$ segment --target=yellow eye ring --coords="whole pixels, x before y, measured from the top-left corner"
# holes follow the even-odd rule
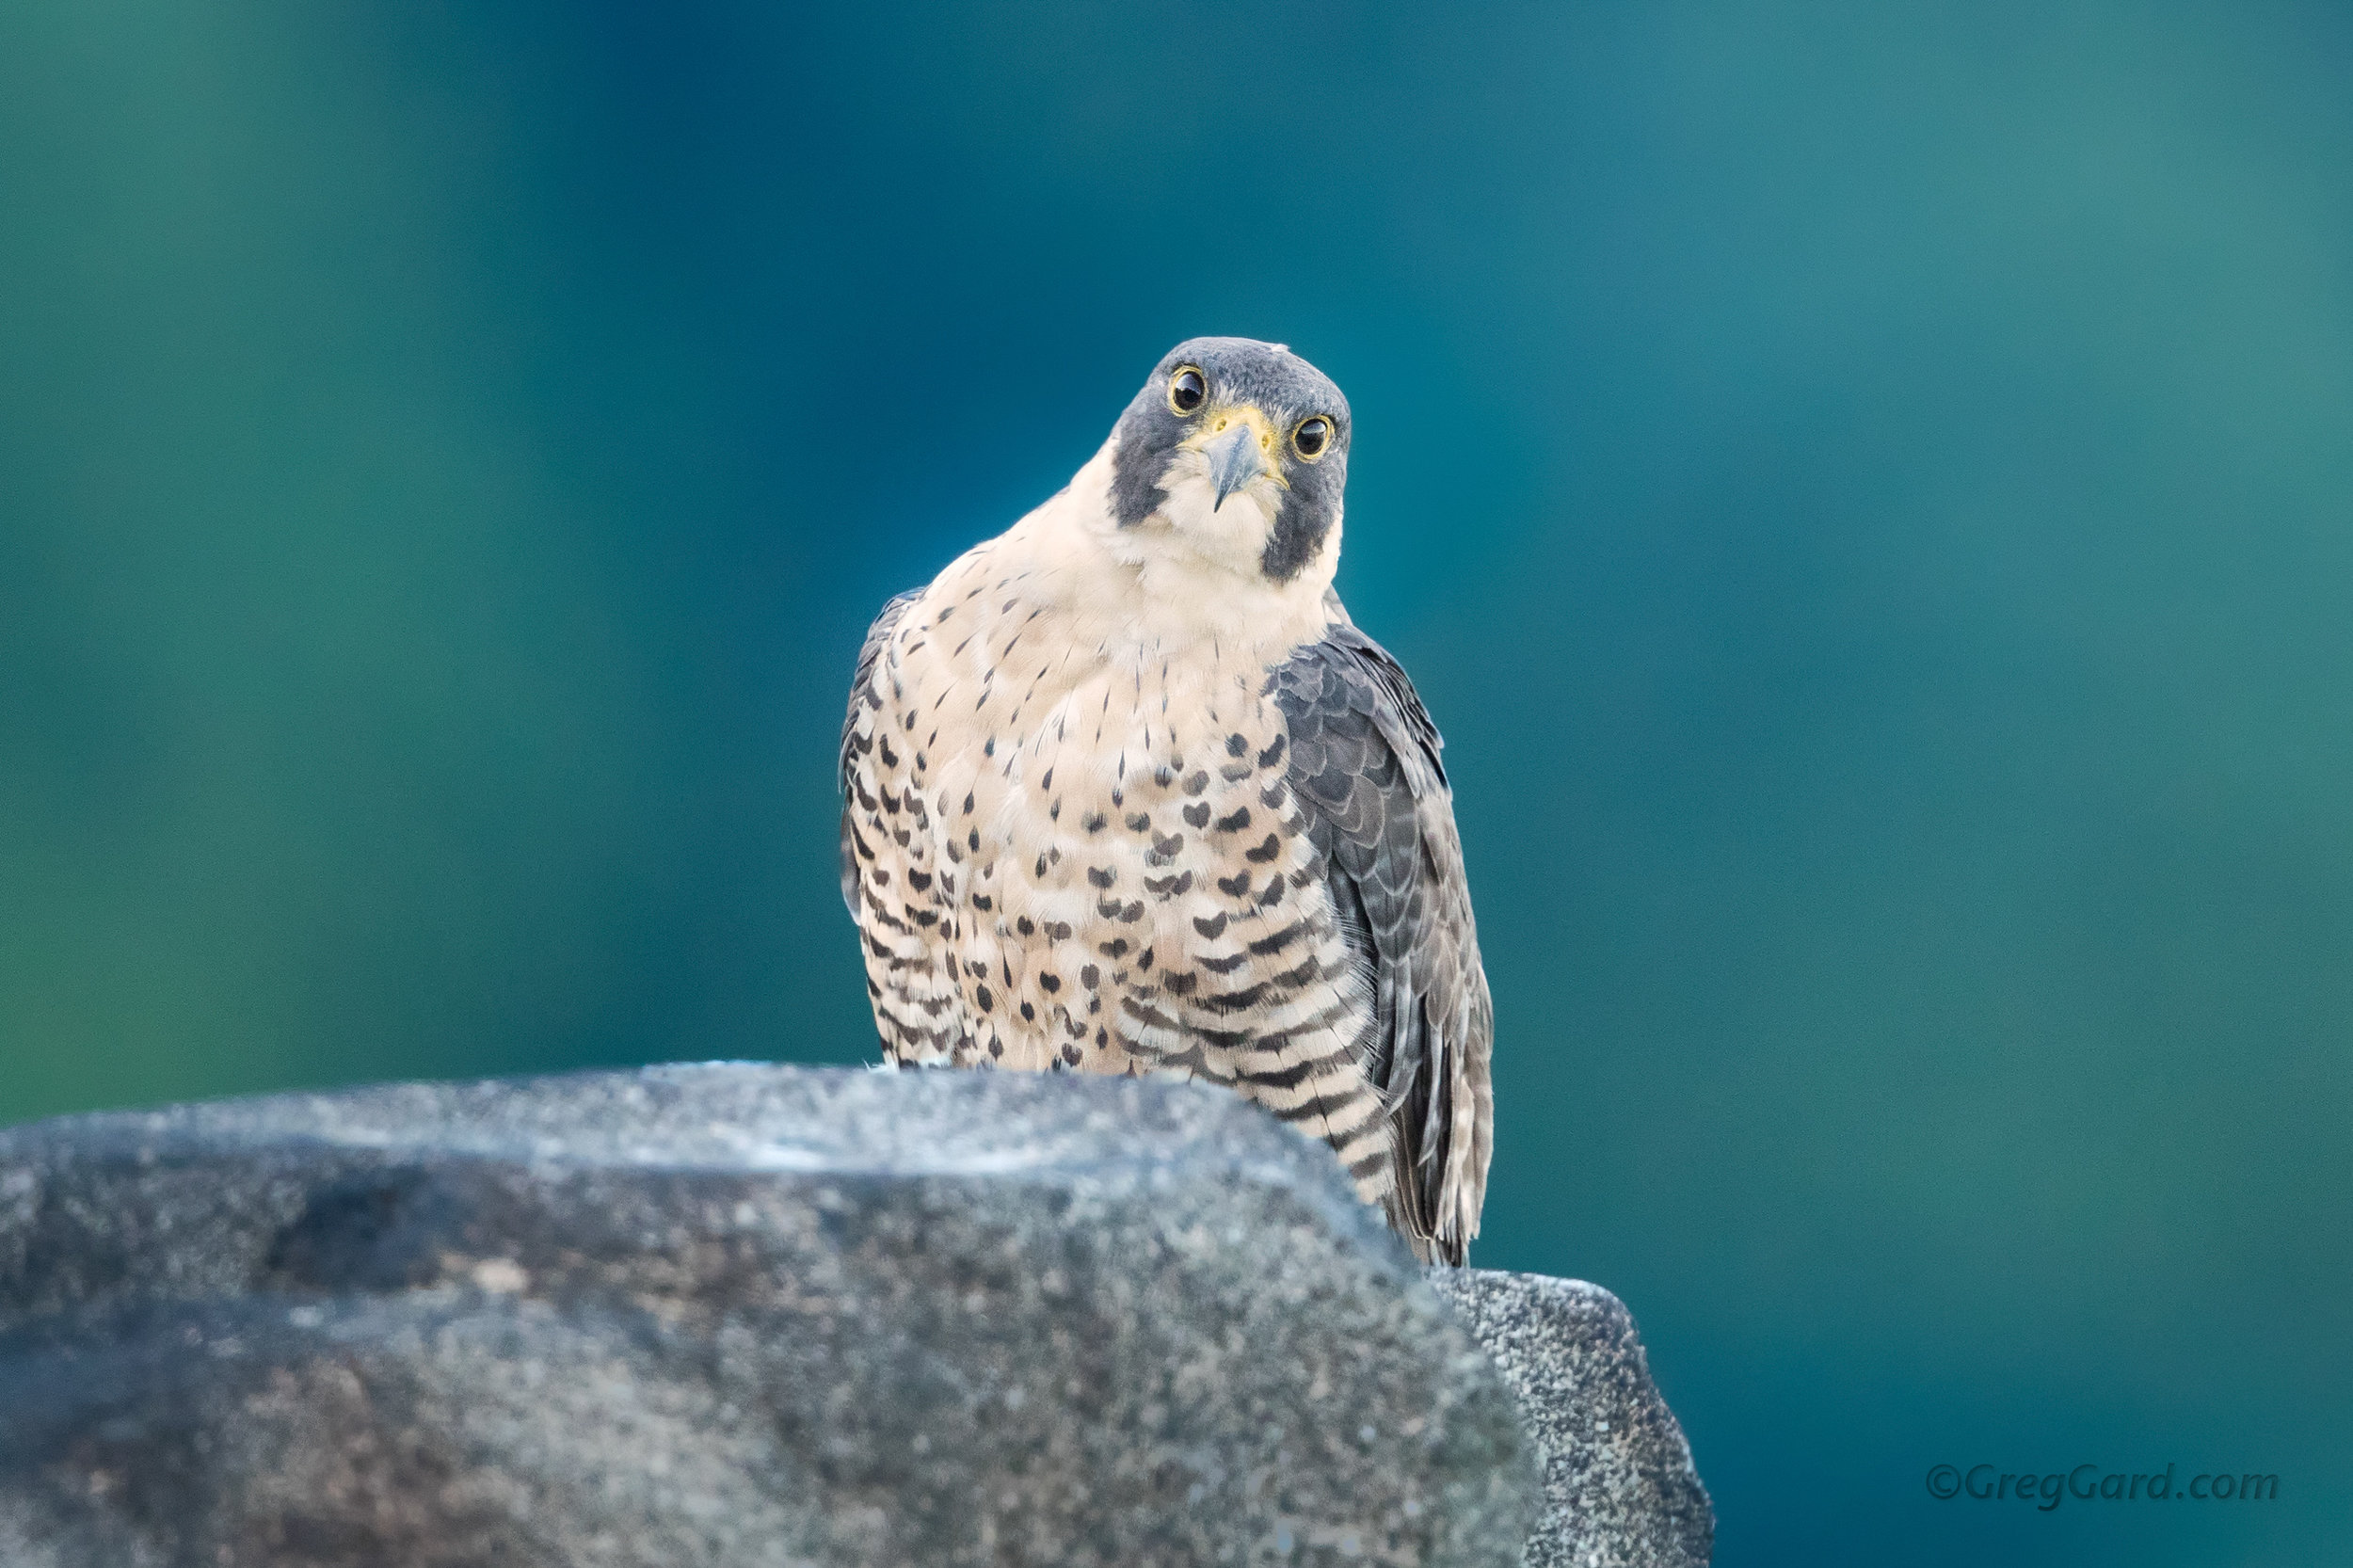
[[[1182,416],[1188,416],[1198,411],[1207,403],[1207,389],[1206,376],[1196,365],[1180,365],[1171,374],[1167,390],[1167,401],[1171,410]]]
[[[1316,462],[1329,450],[1336,432],[1333,423],[1327,416],[1314,415],[1303,421],[1293,431],[1291,440],[1294,451],[1304,462]]]

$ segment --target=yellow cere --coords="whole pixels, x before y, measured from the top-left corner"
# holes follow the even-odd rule
[[[1261,454],[1267,458],[1266,476],[1287,490],[1289,487],[1279,459],[1288,452],[1288,443],[1279,440],[1272,419],[1255,404],[1243,402],[1210,407],[1199,416],[1199,427],[1180,444],[1183,450],[1198,451],[1225,432],[1238,421],[1248,424],[1256,434]]]

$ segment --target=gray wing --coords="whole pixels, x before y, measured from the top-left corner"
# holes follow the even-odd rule
[[[840,824],[840,879],[843,899],[854,920],[859,915],[858,888],[859,872],[855,842],[855,828],[847,797],[853,790],[853,769],[856,757],[872,744],[872,738],[860,739],[857,722],[861,706],[878,716],[884,709],[884,697],[875,681],[878,664],[898,620],[923,590],[905,591],[888,601],[869,630],[857,659],[843,725],[838,765],[838,784],[845,799]]]
[[[1390,1107],[1396,1137],[1399,1228],[1449,1262],[1460,1263],[1477,1228],[1492,1140],[1492,1007],[1480,956],[1439,735],[1402,668],[1377,644],[1342,619],[1272,672],[1268,691],[1287,716],[1289,778],[1352,947],[1371,980],[1375,1010],[1357,1055]]]

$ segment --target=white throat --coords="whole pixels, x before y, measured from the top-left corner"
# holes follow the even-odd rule
[[[1227,652],[1256,650],[1271,665],[1293,648],[1320,637],[1332,618],[1324,601],[1337,566],[1341,528],[1337,518],[1314,556],[1288,583],[1270,582],[1259,565],[1282,491],[1267,478],[1239,489],[1219,505],[1205,468],[1184,465],[1167,483],[1167,501],[1151,517],[1129,528],[1119,527],[1112,506],[1112,446],[1108,441],[1062,491],[984,547],[986,573],[993,579],[1017,581],[1016,594],[1032,607],[1067,617],[1065,635],[1112,650],[1167,652],[1212,642]]]

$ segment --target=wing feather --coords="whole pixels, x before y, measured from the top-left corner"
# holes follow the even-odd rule
[[[1492,1005],[1480,957],[1440,737],[1401,666],[1377,644],[1342,618],[1271,673],[1269,690],[1287,716],[1290,784],[1300,802],[1342,928],[1370,983],[1375,1007],[1357,1051],[1367,1075],[1385,1096],[1394,1127],[1398,1225],[1423,1251],[1459,1265],[1477,1232],[1492,1141]]]

